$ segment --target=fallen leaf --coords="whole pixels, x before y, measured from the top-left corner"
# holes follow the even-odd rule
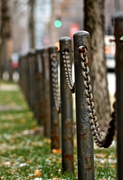
[[[22,123],[25,123],[26,120],[23,118],[21,120]]]
[[[20,156],[19,159],[24,159],[24,156]]]
[[[34,177],[39,177],[37,176],[41,177],[43,176],[43,175],[37,168],[34,173]]]
[[[107,158],[112,159],[116,157],[116,155],[114,154],[112,155],[111,155]]]
[[[55,154],[61,154],[61,149],[54,149],[51,151]]]
[[[26,163],[27,164],[29,164],[33,162],[31,160],[27,160]]]
[[[6,166],[9,166],[15,162],[12,161],[9,161],[1,163]]]
[[[51,143],[51,139],[44,139],[44,143]]]

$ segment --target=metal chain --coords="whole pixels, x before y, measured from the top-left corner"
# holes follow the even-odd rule
[[[72,71],[70,58],[69,49],[64,49],[62,52],[63,61],[65,72],[65,73],[67,84],[72,93],[76,92],[75,91],[75,84],[72,80]]]
[[[53,89],[53,93],[55,104],[56,109],[59,114],[60,112],[60,105],[61,105],[59,92],[58,89],[58,72],[57,61],[57,57],[56,53],[52,53],[50,56],[51,60],[51,67],[52,65],[51,69],[52,73],[51,71],[52,79]]]
[[[114,102],[113,106],[114,110],[111,115],[112,119],[109,123],[109,126],[105,137],[102,136],[99,126],[99,123],[97,122],[97,118],[95,109],[94,104],[92,91],[92,87],[90,83],[89,68],[88,63],[87,52],[87,48],[84,46],[80,46],[79,48],[79,52],[81,57],[82,62],[81,60],[82,70],[83,68],[82,74],[84,78],[85,93],[86,97],[86,101],[88,106],[88,110],[90,119],[90,123],[92,132],[95,142],[98,145],[96,146],[107,148],[110,146],[113,140],[114,134],[115,136],[116,124],[116,114],[115,110],[116,102]]]

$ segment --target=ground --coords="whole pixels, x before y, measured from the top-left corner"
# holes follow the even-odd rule
[[[38,180],[63,180],[61,179],[69,180],[73,180],[77,179],[77,159],[76,138],[75,134],[74,147],[75,145],[74,154],[74,174],[62,173],[61,156],[61,149],[57,150],[51,150],[50,145],[51,142],[49,138],[45,138],[43,135],[43,127],[37,125],[36,119],[34,117],[33,113],[28,106],[28,105],[21,90],[17,84],[11,83],[1,83],[0,86],[0,179],[7,180],[22,180],[26,179],[33,180],[33,179]],[[116,155],[115,140],[112,146],[107,149],[99,149],[94,144],[94,148],[95,172],[95,180],[116,180]]]

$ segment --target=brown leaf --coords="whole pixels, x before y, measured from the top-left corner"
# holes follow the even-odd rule
[[[61,149],[54,149],[51,151],[55,154],[61,154]]]
[[[11,161],[9,161],[1,163],[6,166],[9,166],[13,164],[15,162]]]
[[[27,164],[29,164],[33,162],[31,160],[27,160],[26,163]]]
[[[34,173],[34,177],[39,177],[37,176],[41,177],[43,176],[43,175],[37,168]]]

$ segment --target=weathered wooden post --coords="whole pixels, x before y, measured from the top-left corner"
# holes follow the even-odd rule
[[[71,63],[72,65],[72,60],[71,56],[72,52],[72,48],[71,39],[68,37],[64,37],[60,39],[60,85],[61,103],[61,114],[62,132],[62,170],[68,172],[73,172],[74,170],[74,161],[73,142],[73,108],[72,95],[71,91],[68,86],[67,83],[65,72],[64,62],[63,62],[65,59],[65,55],[66,49],[69,49],[69,54]]]
[[[77,131],[77,141],[78,161],[78,179],[81,180],[93,180],[94,178],[94,164],[93,145],[93,139],[90,125],[89,121],[90,121],[88,112],[87,107],[85,92],[84,79],[82,72],[81,59],[80,54],[78,48],[81,46],[86,46],[88,50],[88,56],[89,58],[90,49],[89,44],[90,36],[88,32],[86,31],[80,31],[74,34],[74,56],[75,70],[75,74],[76,100],[76,111]]]
[[[50,114],[51,130],[51,150],[54,149],[59,149],[60,147],[60,137],[59,120],[59,113],[58,113],[55,105],[54,88],[56,88],[53,81],[56,80],[58,83],[58,66],[57,51],[57,47],[55,46],[50,46],[48,50],[49,54],[49,71],[50,69],[49,77],[50,83],[49,81],[50,85]],[[54,68],[55,71],[56,69],[56,73],[54,73],[52,69]]]
[[[117,111],[116,109],[117,117],[117,178],[118,180],[122,180],[123,178],[123,12],[118,12],[116,16],[115,17],[115,30],[114,35],[115,33],[116,51],[116,101]]]

